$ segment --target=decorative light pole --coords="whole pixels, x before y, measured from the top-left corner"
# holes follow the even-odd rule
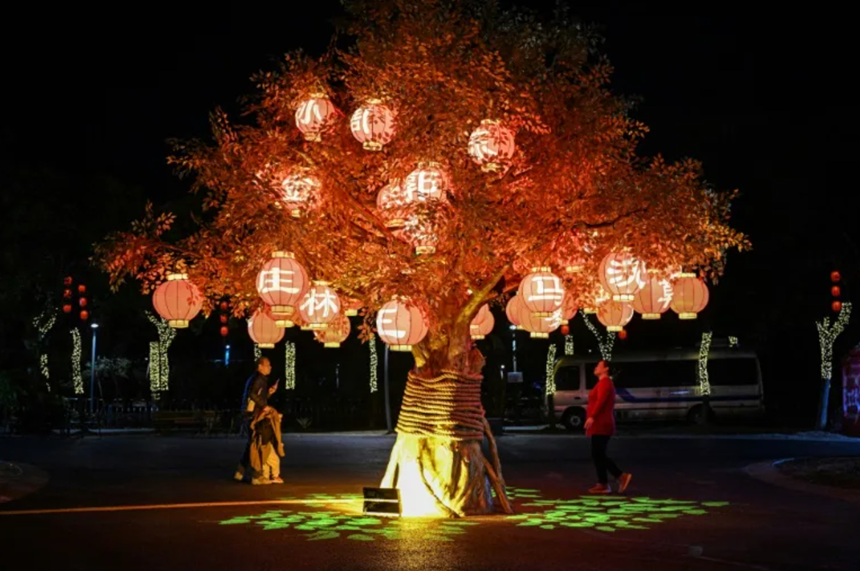
[[[96,350],[98,323],[91,323],[92,337],[91,360],[91,374],[90,397],[90,415],[94,414],[95,405],[94,400],[95,373],[96,369]]]

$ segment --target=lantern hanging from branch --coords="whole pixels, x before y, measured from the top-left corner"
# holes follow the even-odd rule
[[[671,309],[677,313],[680,319],[685,320],[692,320],[697,318],[697,314],[701,312],[707,305],[709,301],[709,290],[704,281],[698,278],[695,273],[682,273],[673,286],[673,298],[671,304]]]
[[[468,147],[468,151],[473,160],[480,165],[483,172],[495,172],[503,169],[510,161],[515,151],[514,132],[510,129],[501,125],[500,121],[485,119],[477,129],[470,136]]]
[[[521,314],[527,311],[522,303],[522,298],[518,295],[514,295],[509,300],[506,306],[506,314],[508,321],[518,329],[523,329],[522,325]]]
[[[276,322],[270,316],[265,310],[258,309],[248,321],[248,332],[251,339],[261,348],[274,348],[277,343],[284,337],[284,329],[277,326]]]
[[[673,288],[669,280],[656,277],[651,277],[635,296],[632,305],[635,311],[641,314],[643,320],[659,320],[662,314],[668,310],[671,304],[673,297]]]
[[[417,306],[408,304],[405,300],[395,299],[384,304],[378,311],[376,325],[379,336],[389,347],[393,351],[400,351],[407,352],[424,339],[429,329],[429,325],[422,311]]]
[[[186,274],[173,273],[167,276],[167,281],[158,286],[153,295],[153,304],[155,309],[161,317],[167,321],[169,326],[176,328],[187,328],[190,322],[200,311],[204,300],[197,287],[189,281]]]
[[[282,194],[281,201],[291,216],[297,218],[301,217],[302,213],[307,210],[314,207],[318,203],[320,190],[322,185],[319,179],[305,170],[301,172],[294,172],[286,176],[281,183]]]
[[[490,310],[488,304],[484,304],[470,323],[470,334],[473,340],[478,340],[483,339],[492,332],[495,324],[494,316]]]
[[[330,323],[326,329],[320,330],[314,332],[315,339],[319,342],[323,343],[325,348],[339,348],[344,341],[348,338],[351,330],[351,326],[349,318],[345,314],[340,314]]]
[[[435,253],[438,242],[438,236],[435,225],[424,216],[414,213],[407,217],[403,228],[395,233],[397,235],[403,238],[414,246],[416,254],[421,255],[427,255]]]
[[[353,317],[358,315],[359,311],[362,307],[362,302],[351,298],[347,298],[346,300],[342,302],[342,306],[344,315],[348,317]]]
[[[634,309],[630,304],[622,302],[610,301],[600,305],[597,314],[598,320],[605,326],[608,332],[620,332],[631,320],[634,314]]]
[[[586,304],[583,308],[583,313],[591,315],[597,313],[600,306],[611,300],[611,295],[599,285],[597,285],[592,288],[592,292],[586,296]]]
[[[381,189],[377,197],[377,208],[386,227],[392,229],[397,229],[401,228],[405,225],[406,209],[406,200],[405,195],[398,181],[393,181]]]
[[[532,268],[530,274],[525,277],[520,284],[518,293],[522,298],[523,304],[537,317],[548,317],[561,308],[564,298],[565,292],[559,277],[552,273],[549,267]]]
[[[531,338],[548,338],[550,333],[558,329],[561,324],[562,319],[561,314],[561,308],[548,316],[539,316],[526,310],[521,315],[523,329],[529,331]]]
[[[296,313],[295,308],[306,292],[309,284],[307,272],[300,263],[296,261],[292,253],[279,251],[272,254],[272,258],[263,267],[257,277],[257,290],[261,298],[270,309],[271,315],[276,321],[279,327],[292,327],[293,323],[291,317]]]
[[[417,168],[406,177],[403,188],[404,202],[408,204],[416,202],[445,201],[447,193],[451,187],[449,175],[437,162],[419,162]]]
[[[623,302],[629,302],[633,300],[635,295],[644,285],[645,268],[643,263],[628,253],[613,253],[606,256],[601,262],[598,269],[598,276],[604,289],[611,294],[614,301]]]
[[[337,110],[326,95],[321,93],[316,93],[300,103],[296,111],[295,117],[296,125],[303,134],[306,141],[317,142],[321,140],[321,134],[327,130],[332,124],[338,114]]]
[[[370,99],[353,113],[350,123],[350,128],[353,135],[362,144],[364,149],[378,152],[383,146],[391,141],[395,132],[395,117],[393,111],[380,100],[376,99]]]
[[[302,320],[306,324],[304,328],[311,330],[325,330],[341,311],[341,304],[337,294],[325,281],[314,281],[312,285],[302,299],[299,309]]]
[[[561,310],[561,325],[566,326],[575,316],[578,310],[575,300],[571,292],[566,292],[565,295]]]

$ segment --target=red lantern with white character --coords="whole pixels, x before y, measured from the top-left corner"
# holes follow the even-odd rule
[[[409,304],[404,300],[395,299],[384,304],[377,313],[376,325],[379,336],[393,351],[401,351],[406,352],[411,351],[412,347],[422,341],[427,334],[429,327],[427,319],[419,307]]]
[[[261,298],[266,305],[271,307],[271,315],[278,323],[278,327],[292,327],[291,317],[295,314],[295,309],[306,292],[309,285],[308,275],[304,268],[294,257],[292,253],[279,251],[272,254],[272,258],[263,267],[257,277],[257,290]]]
[[[350,128],[353,135],[363,146],[365,150],[380,151],[383,146],[391,141],[395,132],[395,118],[392,110],[377,99],[371,99],[355,111],[351,117]]]
[[[604,289],[611,294],[614,301],[623,302],[631,302],[636,294],[645,284],[645,264],[628,253],[614,253],[606,256],[601,262],[598,269],[598,276]]]
[[[641,314],[643,320],[659,320],[662,314],[668,310],[671,304],[673,297],[673,288],[671,283],[666,279],[661,279],[653,276],[637,293],[632,303],[634,310]]]
[[[533,268],[530,274],[525,277],[520,284],[518,291],[525,306],[537,317],[548,317],[561,308],[565,294],[560,278],[551,272],[550,267]]]
[[[404,182],[403,189],[404,203],[409,204],[415,202],[444,201],[451,186],[448,174],[438,163],[432,162],[418,163],[418,167],[407,176]]]
[[[496,120],[483,120],[480,126],[470,135],[468,150],[471,157],[486,172],[493,172],[501,170],[509,163],[515,151],[514,132],[503,126]]]
[[[319,199],[319,193],[322,185],[319,179],[315,176],[306,171],[296,171],[286,176],[281,183],[282,194],[281,199],[283,205],[292,216],[297,218],[301,217],[302,213],[316,206]]]
[[[340,314],[331,322],[325,330],[319,330],[314,332],[315,338],[319,342],[323,343],[325,348],[339,348],[341,344],[348,338],[351,328],[350,320],[346,315]]]
[[[338,114],[337,110],[325,94],[317,93],[300,103],[296,111],[295,118],[296,124],[299,129],[304,135],[305,140],[315,142],[321,141],[321,134],[331,127]]]
[[[326,329],[331,322],[341,313],[341,304],[337,294],[325,281],[315,281],[301,300],[299,308],[301,317],[309,330],[319,330]]]

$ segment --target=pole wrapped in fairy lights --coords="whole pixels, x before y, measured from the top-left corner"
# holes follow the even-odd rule
[[[816,322],[820,347],[821,364],[820,371],[822,382],[821,395],[819,401],[819,411],[817,423],[818,428],[822,430],[826,428],[829,408],[829,397],[832,374],[833,346],[836,340],[846,327],[850,319],[852,308],[851,302],[846,302],[841,305],[836,321],[831,324],[830,318],[826,317],[820,322]]]

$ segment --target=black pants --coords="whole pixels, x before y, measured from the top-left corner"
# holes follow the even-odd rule
[[[600,484],[608,484],[608,478],[607,472],[617,479],[623,473],[611,459],[607,457],[607,449],[610,437],[605,435],[593,435],[591,438],[591,447],[592,457]]]
[[[250,427],[251,420],[250,416],[243,417],[242,421],[247,435],[246,445],[239,465],[245,470],[246,474],[250,474],[251,469],[250,454],[252,439],[252,431]]]

